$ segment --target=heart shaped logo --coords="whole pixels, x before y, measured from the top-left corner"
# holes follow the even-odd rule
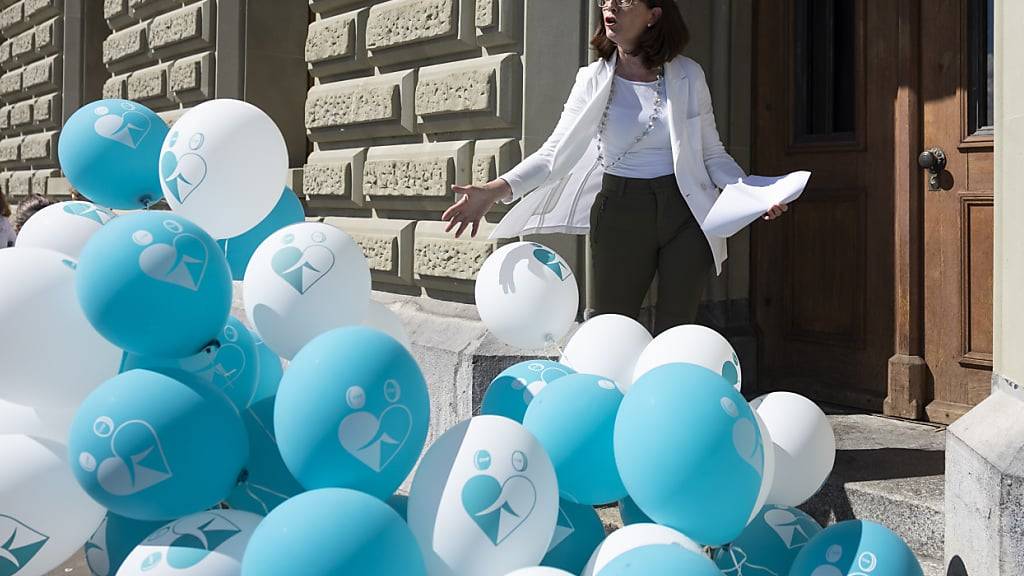
[[[167,550],[166,561],[170,567],[179,570],[185,570],[198,564],[212,552],[236,535],[242,532],[241,528],[226,517],[215,512],[210,512],[203,515],[193,515],[178,522],[172,529],[172,533],[176,536]]]
[[[494,545],[498,546],[522,527],[533,512],[537,498],[536,490],[532,482],[524,476],[516,475],[509,478],[503,483],[499,483],[497,479],[489,475],[478,475],[469,479],[463,488],[461,496],[464,509],[467,513]]]
[[[557,254],[549,249],[538,244],[534,244],[535,248],[533,252],[534,258],[554,273],[559,279],[563,281],[571,275],[571,269],[561,261]]]
[[[34,558],[49,540],[49,537],[33,529],[15,518],[0,513],[0,574],[13,575],[17,573]]]
[[[381,413],[379,419],[369,412],[363,411],[353,413],[344,418],[339,426],[338,435],[342,447],[350,454],[372,470],[379,473],[390,464],[405,444],[411,432],[412,424],[412,413],[403,405],[391,405]]]
[[[190,234],[183,234],[175,237],[172,244],[150,244],[140,253],[139,264],[142,271],[150,277],[162,282],[179,286],[194,291],[198,291],[204,278],[209,256],[208,249],[199,238]],[[142,235],[151,238],[148,232],[142,231]],[[137,231],[136,236],[141,234]]]
[[[164,184],[171,193],[177,202],[181,204],[185,203],[191,194],[201,186],[205,180],[208,170],[207,163],[203,157],[193,152],[188,152],[179,157],[172,151],[168,150],[163,153],[160,160],[160,169]]]
[[[97,135],[133,149],[137,148],[150,132],[152,124],[148,116],[133,110],[129,110],[120,115],[111,113],[108,107],[102,106],[95,110],[96,114],[100,116],[94,123],[94,129]]]
[[[315,244],[302,249],[294,246],[285,246],[278,250],[274,255],[271,261],[271,266],[275,273],[295,289],[301,295],[307,292],[333,269],[335,262],[335,256],[330,249],[323,245]]]
[[[78,216],[92,220],[102,225],[104,225],[116,216],[107,209],[83,202],[68,202],[64,207],[64,212],[71,215]]]
[[[96,468],[94,456],[84,452],[78,460],[85,470],[89,472],[96,471],[99,483],[110,495],[125,496],[136,494],[165,481],[173,476],[161,443],[153,427],[145,421],[134,420],[124,423],[111,433],[113,422],[102,416],[93,427],[100,438],[109,436],[112,456],[104,460]]]
[[[220,389],[228,395],[235,404],[241,408],[247,407],[255,393],[255,389],[245,390],[237,389],[234,385],[247,366],[247,360],[243,349],[235,344],[229,343],[219,346],[211,345],[195,355],[177,361],[180,368]]]

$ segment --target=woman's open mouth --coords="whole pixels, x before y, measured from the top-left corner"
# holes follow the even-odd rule
[[[605,16],[604,18],[604,22],[606,26],[606,27],[610,28],[614,26],[617,22],[617,19],[613,16]]]

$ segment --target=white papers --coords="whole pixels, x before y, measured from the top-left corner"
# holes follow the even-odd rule
[[[806,186],[811,175],[810,171],[799,171],[783,176],[775,177],[749,176],[735,184],[727,185],[722,192],[703,223],[703,229],[709,234],[721,237],[730,237],[761,217],[773,206],[779,204],[790,204],[799,198]]]

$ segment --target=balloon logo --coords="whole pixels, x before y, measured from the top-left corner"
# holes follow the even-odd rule
[[[180,223],[173,220],[165,220],[163,226],[174,235],[173,240],[167,243],[154,243],[153,234],[144,229],[136,231],[132,236],[133,242],[144,249],[139,256],[139,268],[147,275],[156,280],[185,288],[192,291],[198,291],[205,276],[209,255],[209,251],[201,239],[194,235],[184,232]]]
[[[491,541],[494,545],[498,546],[519,529],[528,519],[536,506],[537,498],[537,491],[532,481],[524,475],[514,474],[502,482],[490,474],[481,474],[471,477],[465,484],[462,491],[462,501],[465,511]],[[512,456],[512,465],[514,470],[520,473],[526,472],[528,465],[527,456],[521,451],[515,451]],[[491,458],[489,452],[482,450],[476,453],[474,463],[479,471],[484,472],[490,468]]]
[[[294,288],[300,295],[305,294],[318,282],[332,270],[336,261],[334,253],[327,247],[322,244],[327,238],[322,232],[315,232],[310,236],[314,244],[302,249],[290,244],[295,240],[294,235],[290,234],[284,236],[282,240],[287,245],[279,249],[272,258],[271,267],[278,276]]]
[[[82,452],[79,457],[79,464],[83,470],[89,473],[96,472],[100,486],[111,495],[122,496],[136,494],[167,480],[173,476],[165,454],[155,430],[149,423],[141,420],[133,420],[123,423],[115,429],[112,419],[102,416],[94,422],[93,433],[100,438],[110,438],[110,451],[112,455],[97,464],[97,458],[90,452]]]
[[[87,566],[92,574],[98,576],[109,576],[110,572],[110,560],[107,543],[107,530],[108,518],[106,515],[101,524],[83,547],[86,562]]]
[[[809,541],[812,536],[808,531],[803,523],[809,520],[798,516],[787,510],[779,508],[766,511],[764,515],[766,524],[776,533],[785,546],[791,550],[801,548]],[[815,532],[820,532],[820,527],[814,524]]]
[[[155,551],[143,560],[142,570],[154,569],[163,559],[172,569],[185,570],[198,564],[212,552],[217,550],[223,544],[244,530],[225,515],[212,511],[206,513],[194,514],[156,532],[143,544],[152,544],[157,542],[170,540],[165,557],[161,551]]]
[[[121,144],[132,149],[137,149],[151,130],[152,124],[149,118],[144,114],[138,111],[136,105],[130,102],[120,102],[121,109],[120,113],[112,112],[108,106],[97,107],[94,111],[98,117],[94,124],[94,128],[97,135]]]
[[[552,270],[559,279],[563,281],[572,274],[570,267],[562,261],[556,253],[540,244],[535,244],[533,254],[536,259],[548,268]]]
[[[856,561],[856,566],[848,574],[844,574],[844,571],[832,564],[839,564],[843,557],[844,552],[842,546],[837,544],[829,547],[826,552],[825,559],[827,563],[819,566],[812,574],[812,576],[870,576],[873,571],[877,568],[878,562],[876,555],[870,551],[862,552]]]
[[[561,504],[560,505],[555,530],[550,544],[548,550],[550,552],[575,533],[576,529],[572,521],[566,513]]]
[[[759,476],[763,476],[765,457],[763,443],[760,438],[757,422],[751,418],[745,416],[741,418],[739,409],[734,401],[728,397],[721,397],[721,406],[727,415],[735,419],[732,432],[733,438],[733,443],[738,455],[752,467]]]
[[[219,345],[212,344],[195,356],[179,360],[179,364],[181,368],[224,391],[230,397],[234,397],[234,384],[247,366],[246,354],[238,344],[239,335],[237,328],[229,324],[225,328],[222,333],[224,343]],[[250,394],[246,394],[246,398],[251,398],[255,391]]]
[[[113,213],[106,209],[87,202],[66,202],[63,208],[64,212],[71,215],[78,216],[95,221],[101,225],[104,225],[116,216]]]
[[[721,374],[729,383],[731,385],[735,387],[739,382],[739,369],[738,371],[739,361],[738,357],[734,352],[732,359],[725,362],[722,367]]]
[[[0,514],[0,574],[9,575],[16,574],[20,569],[31,561],[48,542],[49,537],[33,529],[12,517]]]
[[[412,431],[413,417],[411,410],[407,406],[398,403],[401,396],[401,389],[398,381],[390,380],[384,384],[383,395],[388,405],[378,416],[363,409],[366,403],[366,391],[360,386],[351,386],[346,393],[346,400],[349,407],[356,411],[345,417],[339,426],[338,435],[342,447],[353,456],[375,472],[380,472],[389,465],[404,446]]]
[[[179,157],[172,149],[167,149],[163,154],[160,161],[160,171],[164,184],[179,204],[183,204],[195,190],[199,188],[205,180],[208,172],[208,166],[206,161],[198,152],[205,142],[205,136],[197,131],[189,140],[188,145],[189,150]],[[177,144],[180,134],[174,131],[170,136],[166,146],[172,148]]]

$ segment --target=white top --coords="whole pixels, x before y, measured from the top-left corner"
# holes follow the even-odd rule
[[[643,131],[649,122],[654,109],[659,82],[646,82],[630,81],[615,75],[614,80],[615,84],[608,112],[607,128],[602,141],[606,162],[614,162]],[[648,179],[673,174],[674,168],[669,127],[664,104],[661,115],[652,131],[638,143],[615,165],[605,170],[606,173],[624,177]]]

